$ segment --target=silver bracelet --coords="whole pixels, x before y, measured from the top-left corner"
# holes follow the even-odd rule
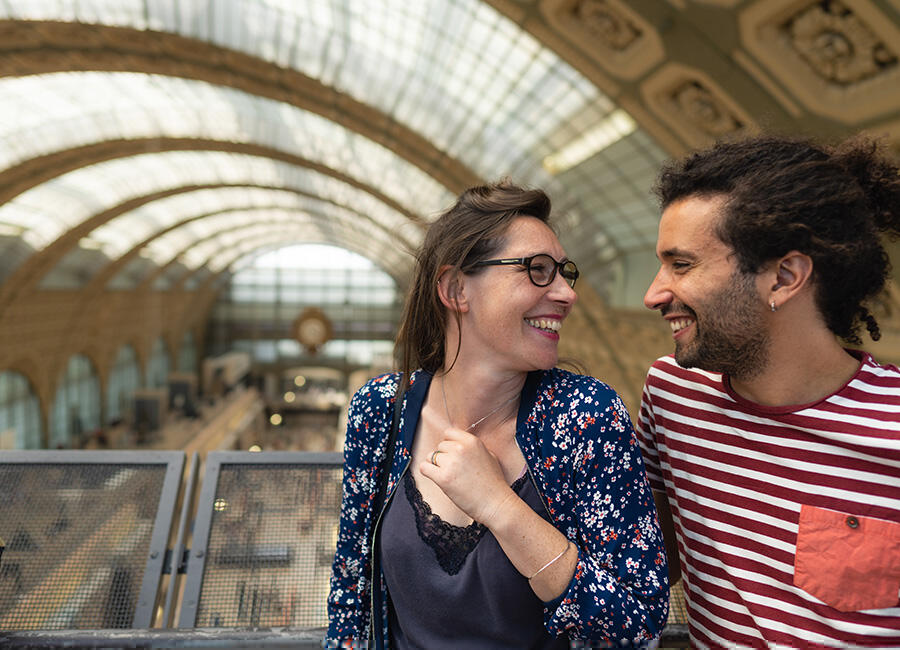
[[[568,539],[567,539],[565,548],[556,556],[535,572],[534,574],[527,578],[530,581],[538,575],[565,555],[569,548],[571,543]]]

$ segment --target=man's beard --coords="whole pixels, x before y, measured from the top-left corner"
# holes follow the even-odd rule
[[[763,315],[758,305],[759,298],[755,289],[754,276],[736,271],[732,276],[731,286],[727,286],[712,294],[701,308],[703,316],[699,317],[693,309],[683,304],[670,306],[669,310],[683,311],[694,316],[694,340],[683,344],[676,340],[675,358],[679,365],[686,368],[695,367],[705,370],[725,374],[740,380],[746,380],[760,373],[768,363],[768,348],[769,340]]]

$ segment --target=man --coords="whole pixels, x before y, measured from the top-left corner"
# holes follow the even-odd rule
[[[692,644],[698,648],[771,647],[900,647],[900,371],[840,342],[859,343],[857,331],[862,323],[877,340],[879,327],[865,305],[883,289],[890,268],[879,235],[900,233],[900,178],[897,167],[878,155],[876,146],[856,141],[835,149],[772,136],[715,146],[662,169],[656,189],[663,209],[657,247],[660,269],[645,296],[646,307],[659,310],[672,329],[676,353],[653,364],[646,381],[638,425],[647,469],[669,545],[674,585],[680,557]]]

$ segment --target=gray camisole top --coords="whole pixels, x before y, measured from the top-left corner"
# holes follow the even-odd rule
[[[396,491],[384,516],[380,538],[380,552],[390,600],[389,633],[391,649],[510,649],[561,650],[570,648],[567,636],[551,637],[543,625],[543,603],[532,591],[526,579],[514,568],[491,533],[477,523],[467,527],[451,526],[432,513],[420,494],[411,473],[407,471]],[[548,518],[534,485],[525,474],[512,485],[518,495],[544,518]]]

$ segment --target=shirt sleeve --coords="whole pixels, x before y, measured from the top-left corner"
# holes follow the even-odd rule
[[[637,420],[635,424],[636,430],[640,444],[640,448],[651,489],[664,492],[665,488],[660,467],[660,461],[656,441],[656,425],[654,415],[652,398],[650,388],[652,374],[648,374],[643,390],[641,404]]]
[[[570,638],[605,642],[613,645],[640,646],[659,636],[668,616],[668,573],[665,549],[652,495],[646,477],[637,439],[625,406],[611,389],[597,382],[600,387],[592,408],[579,413],[577,421],[584,426],[571,450],[572,458],[572,525],[563,532],[578,546],[579,555],[573,578],[566,592],[554,602],[547,604],[547,629],[554,634],[568,633]]]

